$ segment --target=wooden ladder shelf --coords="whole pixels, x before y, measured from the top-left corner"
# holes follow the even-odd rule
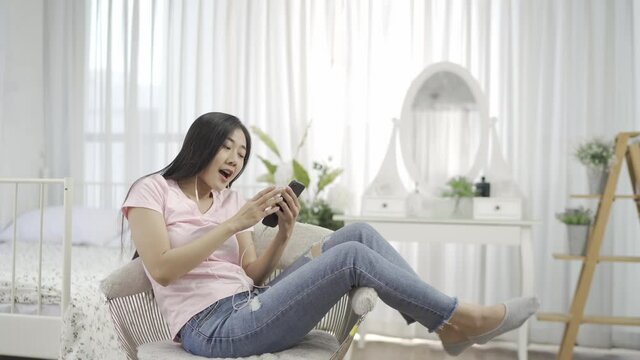
[[[622,132],[616,136],[614,148],[614,162],[610,170],[603,194],[574,196],[580,198],[600,198],[592,229],[589,234],[586,256],[577,256],[558,254],[554,254],[554,258],[564,260],[575,260],[582,261],[582,266],[570,310],[568,314],[546,313],[539,313],[537,318],[542,321],[553,321],[566,323],[560,350],[557,358],[563,360],[571,360],[580,324],[600,324],[640,326],[640,318],[626,317],[594,316],[584,316],[584,310],[596,267],[601,262],[615,262],[640,263],[640,257],[628,256],[601,256],[600,251],[603,238],[609,217],[612,203],[616,199],[621,199],[625,198],[634,200],[640,217],[640,142],[630,143],[631,138],[640,136],[640,132]],[[633,191],[633,195],[616,195],[615,192],[622,165],[626,158]]]

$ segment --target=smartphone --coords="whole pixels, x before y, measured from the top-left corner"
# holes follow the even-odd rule
[[[305,188],[305,186],[301,183],[294,179],[290,182],[288,186],[292,189],[297,198],[298,198]],[[274,227],[278,224],[278,218],[276,213],[273,213],[263,218],[262,222],[265,226]]]

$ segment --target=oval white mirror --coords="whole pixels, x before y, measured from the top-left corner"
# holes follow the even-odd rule
[[[470,180],[474,180],[486,163],[488,144],[489,121],[488,116],[488,105],[478,83],[468,71],[461,66],[448,62],[441,62],[429,66],[413,81],[404,99],[399,128],[402,155],[407,171],[423,193],[433,192],[453,176],[465,176]]]

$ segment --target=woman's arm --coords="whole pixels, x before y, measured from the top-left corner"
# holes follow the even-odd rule
[[[175,248],[171,248],[163,216],[156,211],[144,208],[130,208],[128,212],[128,220],[135,246],[145,266],[153,278],[162,286],[166,286],[190,271],[203,261],[231,236],[253,225],[263,217],[278,210],[278,207],[270,207],[273,198],[280,190],[270,187],[256,195],[241,208],[236,215],[207,232],[200,237],[182,246]]]
[[[255,285],[261,285],[269,276],[276,266],[284,251],[292,233],[299,210],[299,202],[292,189],[287,187],[285,192],[283,192],[283,199],[279,204],[283,211],[278,211],[278,232],[263,254],[258,258],[249,232],[240,233],[236,235],[239,246],[242,265],[247,275],[252,278]]]
[[[156,211],[144,208],[130,208],[128,212],[128,220],[131,228],[132,236],[135,246],[145,266],[154,280],[164,287],[190,271],[203,261],[225,241],[235,233],[235,229],[232,223],[223,223],[216,227],[199,238],[182,246],[175,248],[171,248],[164,220],[161,214]]]
[[[239,244],[242,266],[249,277],[253,279],[255,285],[262,285],[275,268],[285,249],[288,239],[283,239],[278,235],[272,240],[263,254],[258,259],[256,252],[251,236],[251,232],[245,232],[236,235]]]

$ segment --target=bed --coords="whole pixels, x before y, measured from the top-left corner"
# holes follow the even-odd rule
[[[0,192],[4,207],[0,213],[0,282],[0,355],[43,358],[82,359],[125,359],[124,353],[120,350],[105,301],[98,288],[100,280],[130,259],[130,248],[120,246],[119,227],[117,221],[117,210],[105,209],[91,209],[72,206],[73,183],[70,178],[62,179],[0,179]]]

